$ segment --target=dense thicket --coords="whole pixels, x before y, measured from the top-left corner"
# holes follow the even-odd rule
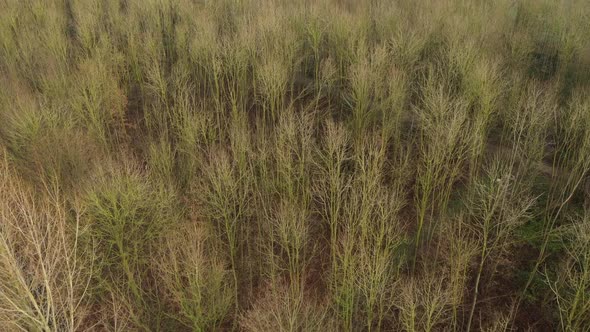
[[[479,1],[445,0],[329,0],[325,1],[243,0],[5,0],[0,1],[0,330],[5,331],[488,331],[535,330],[588,331],[590,324],[590,8],[585,0],[515,0]]]

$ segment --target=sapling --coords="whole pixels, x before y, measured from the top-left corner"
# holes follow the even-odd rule
[[[329,232],[332,274],[335,275],[337,249],[340,236],[339,231],[341,227],[343,210],[348,191],[350,190],[350,175],[347,174],[345,168],[345,162],[350,159],[349,153],[348,140],[348,134],[343,126],[332,121],[326,122],[326,131],[324,140],[317,167],[320,174],[319,178],[320,180],[315,187],[316,195],[321,205],[321,214],[328,224]]]
[[[506,249],[516,228],[528,220],[529,210],[535,202],[534,198],[527,197],[526,186],[516,182],[512,175],[514,166],[496,158],[486,171],[485,177],[475,182],[471,188],[469,195],[466,199],[471,226],[478,238],[480,246],[479,262],[475,277],[475,282],[470,311],[466,327],[470,331],[479,295],[481,278],[486,265],[494,256]]]
[[[204,174],[203,182],[195,184],[194,190],[197,190],[203,194],[201,203],[204,208],[205,216],[214,224],[219,236],[224,240],[231,265],[234,285],[234,306],[238,306],[239,283],[238,274],[238,251],[243,240],[240,236],[240,223],[246,215],[250,196],[250,190],[244,174],[239,174],[235,164],[226,150],[210,151],[209,163],[205,165],[203,170]]]
[[[217,328],[223,323],[233,305],[233,282],[224,260],[216,251],[220,246],[215,241],[210,230],[205,225],[196,224],[192,225],[185,225],[180,232],[171,234],[163,240],[160,260],[157,264],[159,276],[165,295],[180,308],[178,315],[180,320],[189,327],[197,331],[203,331],[208,329]],[[176,312],[171,314],[177,316]]]
[[[549,273],[546,274],[546,280],[554,295],[559,314],[559,320],[560,328],[564,331],[575,331],[582,330],[590,324],[590,225],[588,213],[586,210],[582,216],[577,216],[576,221],[572,224],[568,226],[564,233],[564,237],[567,256],[566,260],[561,263],[558,271],[554,271],[554,277],[551,277]]]
[[[446,209],[454,183],[459,177],[463,163],[467,156],[468,147],[463,133],[467,119],[467,106],[464,100],[452,98],[444,85],[440,84],[436,75],[441,75],[431,70],[424,89],[423,106],[416,110],[419,128],[418,145],[419,156],[416,182],[415,197],[417,220],[414,265],[415,266],[419,249],[423,240],[430,242],[433,233],[436,228],[437,219]]]

